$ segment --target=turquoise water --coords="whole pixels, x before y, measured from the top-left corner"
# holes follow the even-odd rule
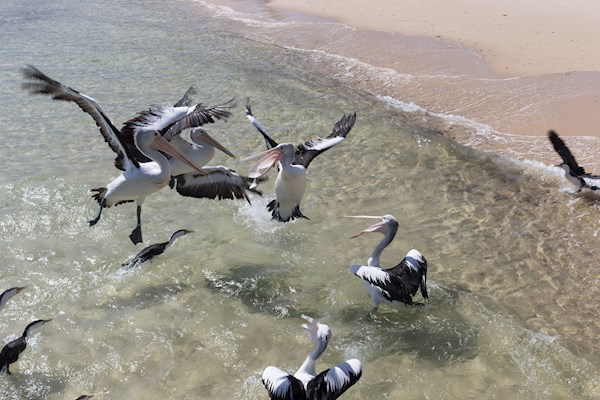
[[[205,3],[143,1],[55,2],[27,3],[6,0],[0,7],[0,92],[3,166],[0,228],[4,250],[1,257],[0,288],[29,285],[0,312],[0,336],[7,341],[17,336],[30,320],[52,318],[52,322],[39,329],[9,376],[0,378],[0,391],[6,399],[73,399],[86,392],[102,399],[268,398],[259,376],[271,364],[294,373],[312,347],[299,326],[304,313],[330,325],[334,337],[316,367],[321,370],[352,357],[363,361],[362,379],[342,397],[346,399],[442,398],[447,399],[589,399],[599,397],[597,234],[600,207],[594,195],[574,195],[553,169],[533,163],[523,163],[471,149],[446,138],[422,115],[405,111],[387,99],[346,84],[342,78],[345,62],[327,65],[312,53],[257,40],[272,27],[231,18],[222,9],[206,8]],[[357,124],[343,143],[316,159],[309,168],[310,183],[301,208],[311,220],[281,225],[271,221],[264,206],[273,196],[274,175],[261,186],[266,195],[248,204],[183,198],[166,189],[146,199],[143,216],[145,245],[166,240],[178,228],[194,229],[194,233],[178,240],[162,257],[125,273],[120,266],[142,248],[133,246],[127,237],[136,220],[132,204],[108,209],[96,227],[86,225],[98,210],[88,191],[117,177],[112,154],[89,117],[72,104],[31,96],[21,89],[20,67],[30,63],[65,84],[94,97],[118,126],[150,104],[176,101],[191,84],[197,86],[197,101],[215,105],[235,96],[237,104],[232,119],[206,129],[239,157],[233,161],[220,154],[213,161],[246,173],[252,164],[238,159],[263,149],[263,141],[244,117],[243,106],[250,96],[256,117],[280,140],[298,143],[330,133],[333,123],[346,113],[357,111]],[[367,318],[371,306],[361,282],[346,271],[351,264],[366,261],[379,237],[349,239],[369,223],[343,217],[349,214],[388,214],[398,217],[400,232],[381,258],[383,266],[394,266],[410,248],[418,248],[429,261],[430,300],[424,308],[381,309],[375,317]]]

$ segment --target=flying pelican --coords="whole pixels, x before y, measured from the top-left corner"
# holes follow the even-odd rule
[[[570,182],[577,187],[577,192],[580,192],[584,187],[592,190],[600,190],[600,182],[600,175],[592,175],[585,172],[584,168],[578,165],[574,157],[564,142],[553,129],[548,132],[550,140],[556,152],[561,156],[563,163],[558,165],[564,170],[565,178]],[[597,180],[596,185],[593,184],[592,180]]]
[[[310,323],[302,325],[309,338],[316,346],[315,350],[310,353],[298,370],[293,376],[274,366],[267,367],[262,374],[262,381],[269,394],[271,400],[335,400],[360,379],[362,372],[362,363],[356,359],[351,359],[344,362],[322,372],[317,375],[315,367],[316,361],[325,350],[332,333],[328,325],[322,324],[310,317],[303,315],[301,317]]]
[[[207,167],[203,169],[205,173],[201,174],[176,158],[168,158],[171,166],[171,178],[168,186],[175,188],[179,194],[186,197],[217,199],[244,199],[250,203],[247,193],[249,191],[262,195],[259,191],[249,187],[250,179],[240,176],[232,169],[222,166]],[[209,108],[205,108],[199,103],[194,108],[193,117],[186,116],[162,131],[163,137],[180,150],[197,165],[203,167],[212,159],[216,148],[234,159],[233,154],[205,131],[197,126],[219,119],[226,119],[232,114],[224,109],[231,101],[222,105]],[[148,110],[140,112],[137,117],[126,122],[122,131],[127,138],[131,138],[137,126],[151,124],[155,118],[156,113],[152,107]],[[189,107],[190,97],[194,92],[191,87],[173,107]],[[192,127],[189,136],[191,143],[180,137],[183,130]],[[139,154],[135,156],[140,161],[145,161]]]
[[[51,319],[47,320],[37,320],[27,325],[23,332],[22,336],[6,344],[0,353],[0,373],[12,374],[9,369],[10,364],[15,363],[18,359],[19,355],[26,349],[28,336],[31,330],[39,327],[51,321]]]
[[[140,264],[150,260],[154,257],[161,254],[169,247],[173,244],[176,239],[180,237],[194,232],[190,230],[182,229],[173,233],[170,238],[167,242],[153,244],[146,247],[136,254],[136,255],[132,260],[127,263],[123,265],[125,269],[129,269],[135,267]]]
[[[3,292],[0,296],[0,310],[2,310],[10,299],[17,294],[26,288],[26,286],[22,286],[24,287],[14,287],[7,290]]]
[[[378,232],[384,234],[383,240],[378,244],[365,265],[354,265],[350,266],[350,272],[362,279],[369,294],[374,307],[372,312],[376,311],[380,303],[395,307],[401,304],[410,305],[422,305],[422,303],[413,302],[412,298],[420,288],[423,298],[428,299],[426,284],[427,270],[427,261],[420,252],[414,249],[410,250],[402,261],[394,267],[389,269],[380,269],[380,256],[384,249],[391,243],[395,236],[398,228],[398,221],[391,215],[385,215],[380,217],[374,216],[351,216],[355,218],[370,218],[381,219],[381,221],[357,234],[353,238],[369,233]]]
[[[137,225],[129,237],[134,244],[142,242],[141,217],[141,207],[146,197],[164,187],[170,180],[170,165],[168,160],[159,150],[180,159],[191,167],[202,173],[202,169],[191,161],[179,150],[162,137],[159,131],[178,124],[186,126],[181,119],[190,115],[190,107],[154,106],[141,118],[134,121],[128,121],[127,127],[134,135],[127,134],[117,129],[106,115],[98,103],[92,98],[48,77],[32,65],[22,70],[25,78],[29,80],[22,85],[33,94],[49,94],[54,99],[74,102],[94,119],[104,139],[117,154],[115,166],[125,172],[103,188],[92,189],[93,197],[99,204],[100,208],[96,217],[88,222],[92,226],[99,222],[103,208],[127,202],[137,201]],[[131,136],[133,137],[135,147],[128,144]]]
[[[302,218],[309,219],[300,211],[300,206],[306,187],[306,171],[310,163],[316,156],[343,141],[354,125],[357,113],[345,115],[335,125],[331,134],[325,139],[317,138],[300,145],[295,149],[293,144],[289,143],[278,144],[275,140],[271,138],[262,126],[254,117],[248,103],[246,109],[247,118],[263,136],[267,144],[268,151],[245,158],[248,159],[263,156],[250,170],[249,178],[256,179],[267,173],[272,166],[278,163],[279,172],[275,184],[275,198],[266,206],[272,214],[272,219],[283,222],[287,222],[296,218]]]

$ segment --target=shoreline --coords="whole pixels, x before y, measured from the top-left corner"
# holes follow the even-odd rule
[[[454,40],[447,34],[424,36],[414,28],[393,31],[386,23],[406,0],[388,6],[385,0],[377,0],[361,13],[356,10],[365,8],[360,3],[351,1],[342,5],[339,0],[331,0],[298,4],[290,0],[217,0],[212,2],[244,14],[238,20],[250,28],[239,33],[249,38],[307,52],[313,60],[319,52],[333,56],[329,61],[319,60],[325,72],[358,89],[418,106],[429,114],[448,116],[438,129],[462,144],[518,159],[532,156],[534,160],[553,165],[559,160],[546,137],[547,131],[554,128],[562,137],[579,136],[580,140],[569,140],[568,144],[581,164],[592,170],[600,165],[592,156],[600,151],[600,71],[577,72],[580,66],[573,59],[573,67],[563,67],[566,71],[522,76],[498,72],[498,67],[489,63],[482,50]],[[347,77],[328,64],[335,64],[338,56],[356,62],[357,66],[346,67],[353,76]],[[417,21],[420,14],[413,9],[425,6],[415,5],[402,10],[403,21],[409,19]],[[443,0],[434,0],[445,5],[432,14],[441,20],[446,20],[449,5]],[[264,27],[254,29],[255,25],[244,20],[247,16],[260,20]],[[461,119],[483,127],[458,127]],[[473,6],[469,0],[458,0],[458,4]],[[373,67],[371,71],[363,71],[362,63]],[[454,15],[461,12],[453,1]],[[576,0],[582,4],[591,5],[590,0]],[[552,0],[552,5],[565,2]],[[546,64],[554,65],[549,57]],[[393,10],[386,15],[387,6]],[[429,25],[420,24],[423,30]]]

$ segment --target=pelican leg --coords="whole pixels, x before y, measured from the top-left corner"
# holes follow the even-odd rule
[[[105,207],[105,202],[107,201],[103,198],[100,202],[100,207],[97,215],[94,219],[89,221],[89,226],[93,226],[100,220],[103,208]]]
[[[142,240],[141,219],[141,206],[137,205],[137,225],[135,229],[133,230],[129,236],[131,241],[135,244],[141,243],[143,240]]]
[[[176,178],[172,176],[171,177],[169,183],[170,190],[171,188],[172,190],[175,186]]]

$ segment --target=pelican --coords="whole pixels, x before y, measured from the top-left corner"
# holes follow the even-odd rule
[[[381,303],[394,307],[401,305],[422,305],[422,303],[413,302],[412,298],[420,288],[423,298],[428,299],[426,284],[427,270],[427,261],[419,251],[414,249],[410,250],[402,261],[394,267],[389,269],[381,269],[380,264],[380,256],[384,249],[391,243],[395,236],[398,228],[398,222],[394,216],[390,215],[378,216],[351,216],[355,218],[369,218],[380,219],[381,221],[357,234],[353,238],[369,233],[378,232],[384,234],[383,240],[378,244],[365,265],[352,265],[349,270],[355,275],[362,279],[369,294],[374,308],[371,312],[375,312]]]
[[[7,290],[3,292],[0,296],[0,310],[2,310],[10,299],[17,294],[26,288],[26,286],[22,286],[24,287],[14,287]]]
[[[325,350],[332,334],[329,326],[322,324],[309,316],[301,315],[309,323],[302,326],[309,338],[316,346],[293,376],[274,366],[267,367],[262,374],[262,381],[272,400],[333,400],[339,397],[360,379],[362,372],[362,363],[356,359],[351,359],[317,374],[315,367],[316,361]]]
[[[172,177],[170,183],[171,189],[175,186],[178,193],[183,196],[214,199],[245,199],[250,203],[247,193],[248,191],[261,195],[259,191],[250,187],[251,179],[239,175],[233,170],[224,166],[210,166],[206,165],[213,157],[217,148],[231,157],[235,156],[215,140],[202,128],[195,128],[190,131],[190,143],[179,136],[173,136],[169,141],[183,152],[198,165],[202,166],[206,174],[200,174],[186,164],[174,158],[170,158],[171,172]]]
[[[6,344],[0,353],[0,373],[12,374],[9,369],[10,364],[15,363],[18,359],[19,355],[26,349],[28,336],[31,330],[39,327],[51,321],[51,319],[47,320],[37,320],[27,325],[23,332],[22,336]]]
[[[548,132],[550,140],[556,152],[561,156],[563,163],[558,165],[564,170],[565,178],[575,186],[577,187],[577,192],[580,192],[583,188],[587,188],[591,190],[600,190],[600,177],[599,175],[593,175],[586,173],[583,167],[579,166],[574,157],[564,142],[553,129]],[[594,186],[592,180],[598,180]]]
[[[278,163],[279,172],[275,184],[275,199],[266,205],[272,215],[272,219],[282,222],[287,222],[296,218],[302,218],[309,219],[300,211],[300,205],[305,192],[307,179],[306,175],[309,164],[315,157],[344,140],[354,125],[357,113],[345,115],[335,125],[331,134],[325,139],[318,138],[300,145],[295,149],[293,144],[289,143],[279,144],[271,138],[259,122],[254,117],[248,103],[246,109],[247,118],[263,136],[267,144],[268,151],[247,158],[261,157],[259,161],[250,169],[249,178],[256,179],[267,173],[272,166]]]
[[[136,254],[136,255],[132,260],[127,263],[123,265],[125,269],[129,269],[135,267],[140,264],[149,261],[154,257],[161,254],[169,247],[173,244],[176,239],[180,237],[194,232],[190,230],[182,229],[173,233],[170,238],[167,242],[153,244],[146,247]]]
[[[177,126],[186,126],[190,123],[181,120],[190,115],[190,107],[155,106],[135,119],[128,122],[123,131],[119,131],[113,124],[96,101],[92,98],[48,77],[33,66],[29,66],[23,70],[24,77],[29,80],[22,85],[34,94],[49,94],[54,99],[74,102],[94,119],[104,139],[117,154],[114,165],[125,172],[108,184],[106,188],[92,189],[93,197],[99,204],[100,208],[95,218],[89,221],[89,225],[93,226],[99,221],[104,208],[135,200],[137,204],[137,224],[129,237],[134,244],[142,242],[141,211],[144,200],[149,195],[159,190],[168,183],[171,175],[169,161],[159,150],[178,158],[199,172],[203,173],[202,169],[192,161],[182,152],[162,137],[159,131]],[[134,146],[129,145],[130,136],[133,136]]]

